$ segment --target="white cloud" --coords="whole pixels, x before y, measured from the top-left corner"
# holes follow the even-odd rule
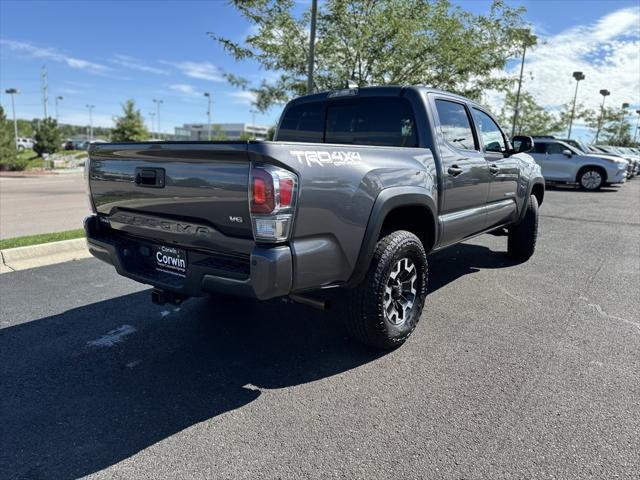
[[[208,62],[191,62],[193,61],[176,62],[162,61],[161,63],[171,66],[179,70],[186,76],[197,79],[223,83],[224,79],[220,70],[218,67]]]
[[[192,85],[186,84],[173,84],[168,87],[172,90],[188,96],[200,96],[201,94],[202,93],[196,91]]]
[[[572,102],[576,84],[571,74],[575,71],[582,71],[587,78],[579,83],[578,102],[592,109],[599,109],[603,97],[598,93],[602,89],[608,89],[612,94],[606,98],[606,105],[618,107],[625,102],[630,103],[629,114],[635,119],[634,111],[640,107],[640,7],[615,10],[590,24],[573,27],[554,35],[545,34],[540,28],[535,29],[539,37],[539,44],[527,52],[524,73],[523,90],[533,95],[537,102],[551,112],[557,113],[563,105]],[[485,92],[483,101],[497,112],[503,107],[504,94],[493,91]],[[575,120],[574,125],[575,136],[591,142],[595,132],[588,130],[583,120]],[[519,58],[514,60],[505,71],[513,78],[517,78],[520,66]],[[502,75],[503,71],[495,74]]]
[[[575,71],[582,71],[587,78],[579,84],[578,103],[582,103],[589,108],[598,108],[603,98],[598,93],[602,89],[610,90],[611,94],[606,101],[608,105],[619,106],[624,102],[628,102],[634,107],[640,105],[640,8],[634,7],[617,10],[607,15],[592,24],[573,27],[553,36],[542,37],[540,44],[527,52],[523,85],[523,89],[533,95],[540,104],[550,109],[556,109],[561,105],[572,101],[576,82],[571,75]],[[485,99],[499,110],[502,103],[502,95],[488,94]],[[519,62],[515,62],[506,72],[516,78],[520,67]]]
[[[61,109],[60,116],[60,123],[85,126],[89,126],[89,116],[88,111]],[[94,109],[92,116],[93,127],[104,127],[111,128],[115,126],[114,120],[114,116],[98,112]]]
[[[256,93],[249,91],[239,91],[235,92],[230,92],[226,94],[233,99],[234,103],[241,104],[249,106],[255,104],[256,98]]]
[[[116,54],[112,60],[111,58],[111,62],[120,66],[134,70],[159,75],[168,75],[169,72],[166,70],[150,66],[146,64],[142,61],[133,57],[125,55]]]
[[[13,51],[22,53],[33,58],[49,59],[58,62],[65,63],[71,68],[84,70],[90,73],[98,74],[111,70],[110,68],[104,65],[82,59],[77,58],[66,55],[53,48],[43,47],[39,47],[29,43],[11,40],[0,39],[0,45],[5,46]]]

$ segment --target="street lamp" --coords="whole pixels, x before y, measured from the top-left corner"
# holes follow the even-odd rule
[[[638,113],[638,118],[635,132],[634,133],[634,143],[636,143],[637,138],[638,130],[640,127],[640,110],[636,110],[637,115]]]
[[[60,101],[64,100],[62,96],[56,96],[55,101],[56,120],[57,123],[59,123],[59,101]]]
[[[86,104],[86,108],[90,109],[89,110],[89,118],[90,136],[90,140],[88,141],[92,142],[93,140],[93,132],[92,115],[92,111],[94,107],[95,109],[95,105],[92,105]]]
[[[530,29],[522,29],[521,32],[523,36],[523,48],[519,78],[518,84],[518,88],[516,96],[516,100],[514,109],[513,122],[511,136],[513,137],[515,133],[516,126],[519,113],[519,106],[521,90],[523,78],[523,72],[525,61],[527,46],[534,46],[536,42],[536,37],[532,35]]]
[[[207,107],[208,128],[208,141],[211,141],[211,111],[211,94],[208,92],[204,92],[203,96],[207,97],[208,106]]]
[[[600,117],[598,122],[598,126],[596,136],[594,142],[596,144],[598,143],[599,133],[600,133],[603,116],[606,97],[610,95],[611,91],[604,89],[603,89],[598,92],[603,96],[603,100],[601,106],[601,112]]]
[[[159,138],[162,139],[161,127],[160,120],[160,106],[163,102],[163,100],[154,98],[153,101],[156,105],[156,122]]]
[[[573,72],[573,76],[576,81],[576,85],[573,102],[572,110],[571,114],[570,119],[568,134],[567,138],[570,139],[571,137],[572,123],[574,118],[577,98],[578,86],[580,81],[585,79],[585,75],[581,71]]]
[[[12,108],[14,127],[14,142],[16,150],[18,150],[18,134],[16,114],[15,107],[15,94],[19,94],[19,90],[13,88],[5,89],[5,93],[11,95],[12,104]]]
[[[154,121],[154,118],[156,114],[155,112],[149,112],[150,122],[150,132],[153,138]]]

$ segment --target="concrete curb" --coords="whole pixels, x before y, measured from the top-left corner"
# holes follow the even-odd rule
[[[2,261],[0,265],[0,273],[4,273],[32,268],[75,260],[86,258],[91,256],[87,249],[85,237],[76,239],[67,240],[22,247],[0,250],[0,254]]]

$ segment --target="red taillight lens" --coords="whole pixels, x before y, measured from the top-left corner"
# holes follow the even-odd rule
[[[275,197],[273,179],[270,173],[263,169],[253,168],[251,173],[252,179],[252,198],[251,213],[271,213],[275,207]]]
[[[291,206],[292,202],[292,198],[294,189],[294,183],[293,179],[289,178],[279,178],[280,202],[280,207],[287,207]]]

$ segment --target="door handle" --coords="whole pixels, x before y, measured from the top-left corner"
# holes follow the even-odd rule
[[[489,170],[491,174],[495,175],[499,173],[500,169],[497,165],[494,164],[489,166]]]
[[[464,170],[456,165],[453,165],[449,167],[447,171],[450,175],[455,176],[460,175]]]

